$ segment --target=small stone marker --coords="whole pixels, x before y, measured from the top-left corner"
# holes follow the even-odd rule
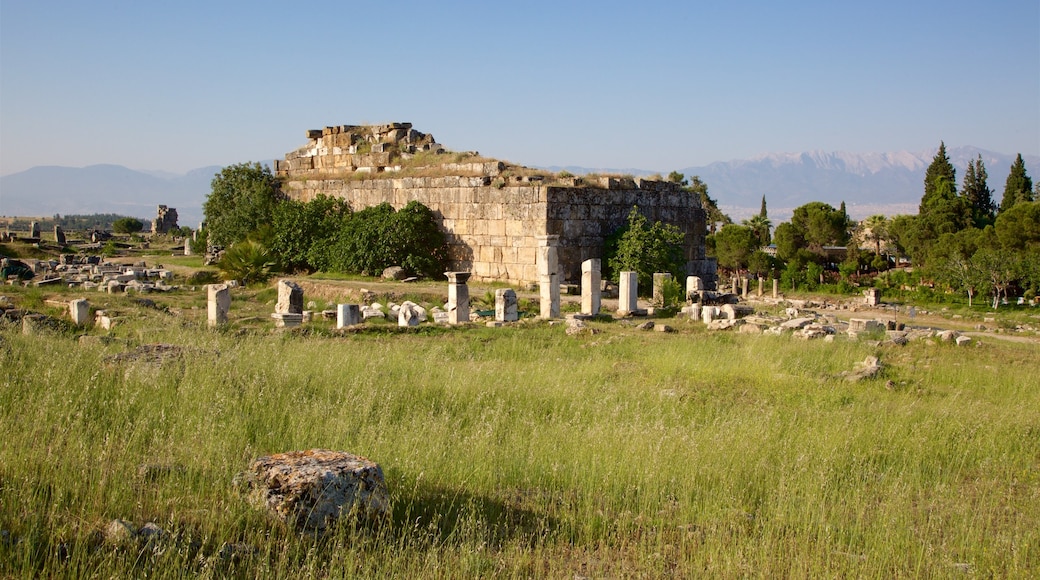
[[[582,313],[594,316],[599,314],[601,306],[601,263],[600,259],[591,259],[583,261],[581,266],[582,274],[582,281],[581,285],[582,297]]]
[[[228,314],[230,309],[231,301],[230,291],[228,285],[224,284],[211,284],[207,286],[208,302],[208,325],[211,327],[227,324],[228,320]]]
[[[69,302],[70,316],[74,325],[81,327],[86,326],[89,322],[89,303],[87,299],[76,299]]]
[[[514,322],[518,320],[518,306],[517,297],[515,291],[511,289],[496,289],[495,316],[495,320],[501,322]]]
[[[638,308],[638,298],[637,294],[638,282],[638,276],[637,272],[632,271],[620,272],[619,289],[619,299],[618,314],[623,316],[635,312]]]
[[[341,515],[353,513],[369,517],[383,516],[387,513],[389,500],[382,469],[379,465],[366,458],[348,453],[321,449],[303,450],[260,457],[253,462],[241,481],[250,501],[293,527],[311,531],[321,531],[333,526]]]
[[[30,224],[30,238],[40,238],[40,226],[38,222],[32,221]]]
[[[60,246],[65,246],[67,242],[65,234],[63,230],[60,226],[56,225],[54,227],[54,233],[56,244]]]
[[[448,323],[454,325],[468,323],[470,320],[470,314],[469,293],[467,282],[471,275],[471,272],[444,272],[449,281],[448,296]]]
[[[352,326],[361,323],[361,315],[359,305],[353,304],[337,304],[337,329],[341,329],[348,326]]]

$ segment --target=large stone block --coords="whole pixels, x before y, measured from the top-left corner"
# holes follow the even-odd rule
[[[320,531],[332,527],[339,518],[352,513],[367,517],[380,517],[388,512],[389,497],[381,467],[367,458],[348,453],[321,449],[313,449],[305,451],[296,451],[261,457],[252,462],[240,481],[252,503],[290,525],[303,530]]]
[[[277,282],[278,296],[275,308],[275,312],[279,314],[302,314],[304,302],[304,293],[302,288],[294,282],[286,279],[282,279]]]
[[[208,326],[215,326],[222,325],[227,323],[231,302],[230,290],[227,284],[209,284],[207,288],[208,322]]]

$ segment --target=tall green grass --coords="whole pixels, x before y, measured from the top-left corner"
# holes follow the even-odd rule
[[[145,319],[128,344],[79,344],[69,336],[23,336],[14,329],[0,330],[0,530],[0,574],[15,576],[238,576],[242,577],[377,576],[947,576],[958,574],[1034,577],[1040,567],[1040,363],[1036,346],[990,342],[970,349],[922,342],[880,347],[842,339],[828,344],[781,337],[711,334],[679,323],[680,334],[646,333],[611,324],[597,324],[602,334],[574,338],[547,324],[425,333],[326,335],[213,332],[191,325],[156,324]],[[231,482],[258,455],[314,447],[346,450],[367,456],[383,465],[393,503],[392,516],[380,524],[346,523],[322,537],[299,536],[246,505]],[[158,523],[175,539],[145,548],[107,545],[97,534],[113,518]],[[160,362],[104,362],[140,341],[183,345],[184,355]],[[879,354],[887,370],[878,380],[850,384],[838,376],[869,354]],[[246,545],[235,559],[220,557],[225,544]],[[170,467],[142,472],[145,465]]]

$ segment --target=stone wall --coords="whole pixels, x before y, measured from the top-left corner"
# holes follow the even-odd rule
[[[306,202],[320,195],[346,199],[354,211],[387,202],[398,210],[414,199],[429,207],[438,216],[449,245],[450,270],[471,272],[475,280],[496,280],[514,282],[537,282],[537,235],[559,235],[560,280],[577,284],[581,279],[581,261],[601,257],[605,238],[625,223],[630,209],[636,204],[647,218],[679,226],[686,236],[685,252],[688,274],[698,275],[713,285],[715,277],[714,260],[705,259],[705,214],[696,195],[687,193],[674,183],[608,177],[593,179],[592,186],[577,178],[572,185],[545,184],[543,175],[517,175],[501,161],[465,163],[446,162],[436,167],[442,177],[395,177],[401,157],[418,147],[440,150],[431,136],[416,132],[406,122],[369,127],[344,126],[308,131],[309,144],[291,153],[274,167],[287,197]],[[392,145],[384,151],[358,154],[358,143],[367,142],[374,151],[382,144]]]

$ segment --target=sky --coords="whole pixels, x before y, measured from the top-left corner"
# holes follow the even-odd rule
[[[820,151],[877,152],[934,150],[941,139],[949,147],[972,145],[1000,153],[1040,155],[1040,4],[1037,0],[820,2],[583,1],[469,2],[312,0],[307,3],[209,0],[202,2],[0,0],[0,176],[42,165],[79,167],[104,163],[179,173],[200,167],[279,158],[307,142],[304,131],[330,125],[409,122],[450,149],[471,151],[529,166],[574,166],[662,171],[780,152]]]

